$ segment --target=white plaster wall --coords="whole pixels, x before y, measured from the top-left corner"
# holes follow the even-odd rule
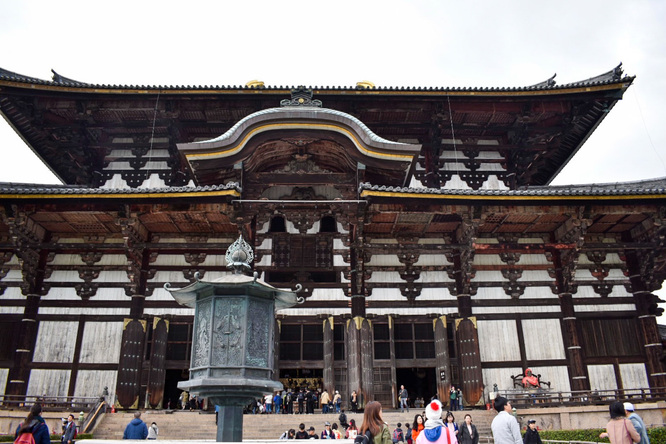
[[[12,269],[11,271],[10,269],[4,279],[1,280],[4,282],[22,282],[23,280],[22,272],[20,270],[16,269]]]
[[[153,277],[152,281],[160,282],[181,283],[189,284],[189,280],[186,279],[182,271],[157,271]],[[210,280],[206,272],[205,280]]]
[[[55,287],[50,289],[47,295],[41,297],[42,300],[81,300],[80,296],[76,293],[76,289],[73,287]]]
[[[385,282],[394,283],[402,283],[404,282],[400,277],[398,272],[393,272],[373,271],[371,278],[365,282],[374,283],[387,283]]]
[[[564,359],[566,358],[560,323],[559,319],[531,319],[522,321],[523,334],[525,339],[526,359],[531,360]]]
[[[416,299],[420,301],[433,300],[445,300],[447,299],[455,301],[456,297],[451,295],[448,288],[423,288],[420,295]]]
[[[167,315],[190,316],[194,316],[194,310],[186,307],[182,308],[171,308],[149,309],[145,309],[144,312],[147,315],[152,315],[161,316]]]
[[[522,369],[518,367],[514,368],[490,369],[486,368],[482,369],[483,380],[484,385],[488,387],[491,392],[493,389],[493,385],[497,384],[499,390],[513,390],[513,381],[510,377],[522,373]]]
[[[576,280],[592,280],[597,282],[597,278],[591,274],[591,270],[578,268],[576,271]],[[627,280],[627,278],[624,274],[621,269],[617,268],[612,268],[608,270],[608,276],[604,279],[616,280],[614,279],[621,280]]]
[[[170,266],[181,266],[190,268],[192,267],[185,259],[185,254],[160,254],[155,261],[150,265],[163,266],[161,265]],[[227,263],[224,255],[210,255],[210,253],[200,265],[215,266],[226,267]]]
[[[75,345],[77,336],[78,322],[69,322],[43,321],[39,323],[39,327],[35,349],[32,361],[39,362],[72,363]]]
[[[151,173],[148,179],[144,180],[138,188],[142,189],[153,188],[166,188],[167,186],[165,181],[159,177],[159,174],[155,173]],[[151,165],[155,165],[156,168],[163,168],[164,162],[147,162],[146,167],[152,168]]]
[[[87,315],[91,314],[91,309],[86,307],[45,307],[40,309],[40,314],[57,315],[78,315],[82,314]],[[129,307],[125,308],[95,308],[94,313],[96,315],[118,315],[129,316]]]
[[[521,254],[516,264],[521,265],[546,265],[550,264],[544,254]],[[501,260],[499,255],[491,254],[476,254],[473,261],[474,265],[497,265],[504,264]]]
[[[574,308],[575,312],[597,312],[620,311],[634,311],[636,308],[634,304],[617,304],[615,305],[575,305]]]
[[[74,396],[79,397],[98,397],[102,395],[104,387],[108,387],[109,395],[109,399],[106,400],[112,404],[115,402],[115,396],[117,380],[117,371],[107,370],[78,370],[75,387]]]
[[[570,388],[569,375],[568,368],[564,366],[544,367],[532,366],[528,368],[531,368],[534,374],[541,374],[541,380],[544,381],[551,382],[551,391],[556,392],[566,392],[571,391]]]
[[[324,289],[314,289],[310,297],[308,297],[308,301],[344,301],[349,300],[341,289]]]
[[[345,267],[349,265],[349,262],[345,261],[343,256],[341,255],[336,254],[333,258],[333,266],[338,267]]]
[[[80,363],[117,363],[119,360],[123,327],[123,322],[85,322],[81,347]]]
[[[23,304],[24,303],[23,299],[27,298],[22,293],[21,289],[18,287],[8,287],[5,291],[2,296],[0,296],[3,300],[15,299],[19,299],[20,301],[19,302]]]
[[[644,363],[633,363],[629,364],[619,364],[621,378],[625,389],[634,388],[645,388],[649,386],[647,371]]]
[[[105,301],[121,301],[126,302],[131,300],[129,296],[126,295],[124,288],[98,288],[96,295],[91,298],[91,300],[98,301],[104,300]]]
[[[398,256],[393,254],[378,254],[372,256],[370,261],[365,264],[368,266],[405,266],[398,260]]]
[[[579,298],[601,298],[600,294],[596,293],[592,287],[587,285],[579,285],[577,291],[572,297]],[[627,292],[623,284],[615,282],[612,290],[607,297],[627,297],[633,296]]]
[[[369,301],[403,301],[406,299],[401,293],[399,289],[395,288],[377,288],[372,290],[372,295],[366,298]]]
[[[477,289],[477,294],[471,297],[475,299],[511,299],[510,295],[507,295],[502,287],[481,287]],[[519,299],[542,299],[557,298],[557,295],[554,295],[549,287],[526,287],[523,294]]]
[[[480,351],[481,362],[494,361],[513,361],[520,360],[520,351],[518,341],[517,327],[515,321],[507,320],[479,320],[477,323]]]
[[[505,313],[509,314],[516,313],[560,313],[561,310],[559,306],[540,306],[518,305],[519,306],[507,307],[473,307],[473,314],[484,314]]]
[[[591,390],[613,390],[618,388],[614,372],[613,365],[588,365],[588,372]]]
[[[422,271],[420,274],[419,279],[416,280],[416,282],[423,283],[431,283],[448,282],[452,282],[453,280],[449,278],[448,273],[444,271]]]
[[[9,370],[8,368],[0,368],[0,394],[5,394]]]
[[[67,396],[68,388],[70,377],[70,370],[55,370],[33,369],[30,374],[30,378],[26,394],[29,396],[40,396],[44,395],[51,396]]]
[[[421,266],[446,266],[452,264],[448,260],[444,254],[421,254],[418,260],[414,265]]]

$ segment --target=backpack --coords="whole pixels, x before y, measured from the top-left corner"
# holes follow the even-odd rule
[[[393,430],[392,440],[395,444],[396,443],[404,441],[403,432],[401,428],[397,428]]]
[[[35,440],[33,435],[34,429],[35,431],[36,426],[34,426],[29,428],[29,431],[22,433],[18,436],[14,442],[14,444],[35,444]],[[19,425],[19,429],[22,428],[23,424]]]
[[[364,434],[358,434],[354,440],[354,444],[371,444],[372,442],[372,435],[368,429]]]

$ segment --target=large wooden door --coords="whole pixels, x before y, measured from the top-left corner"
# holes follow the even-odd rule
[[[150,360],[149,381],[149,403],[152,408],[161,408],[163,400],[164,394],[166,370],[165,367],[167,344],[169,324],[167,320],[155,317],[153,321],[152,343]]]
[[[129,319],[125,319],[122,340],[118,372],[116,391],[117,407],[125,409],[135,409],[139,407],[139,402],[140,380],[142,367],[146,324],[146,320]]]
[[[483,393],[483,380],[479,346],[478,334],[475,317],[456,319],[456,326],[459,349],[459,359],[461,372],[460,376],[464,401],[468,404],[476,405],[482,397]]]

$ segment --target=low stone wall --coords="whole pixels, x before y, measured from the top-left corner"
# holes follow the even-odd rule
[[[528,419],[534,419],[540,430],[564,430],[583,429],[604,428],[610,419],[608,405],[591,405],[571,407],[518,409],[517,416],[522,428],[526,427]],[[666,402],[661,401],[654,403],[635,404],[636,412],[641,416],[648,427],[655,426],[663,426],[666,422]]]

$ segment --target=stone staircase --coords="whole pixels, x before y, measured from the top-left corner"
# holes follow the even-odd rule
[[[149,425],[154,421],[159,426],[159,440],[215,440],[216,436],[215,413],[181,411],[149,410],[142,412],[141,418]],[[338,414],[323,414],[319,411],[314,414],[307,415],[261,414],[252,414],[244,415],[243,424],[243,437],[246,440],[277,439],[286,430],[293,428],[297,430],[300,423],[305,423],[306,429],[313,425],[319,435],[323,429],[326,421],[333,423],[338,421]],[[121,439],[126,425],[133,419],[133,412],[119,412],[115,413],[106,413],[94,431],[94,439]],[[496,413],[492,411],[478,410],[470,410],[463,412],[456,412],[455,417],[457,422],[462,423],[465,414],[470,413],[479,432],[479,436],[490,436],[490,424]],[[398,422],[403,423],[403,431],[406,420],[412,423],[417,410],[411,409],[409,413],[401,413],[395,410],[384,410],[383,417],[392,432]],[[354,419],[359,427],[362,422],[363,414],[348,413],[348,419]]]

